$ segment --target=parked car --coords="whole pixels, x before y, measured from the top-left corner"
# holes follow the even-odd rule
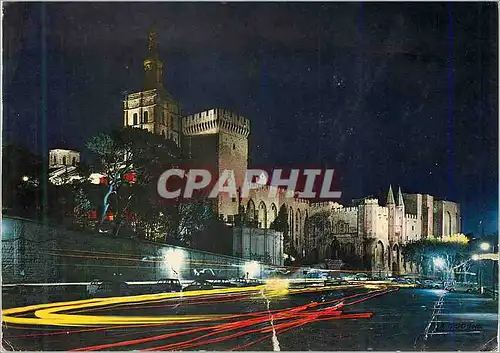
[[[354,280],[359,281],[366,281],[370,278],[369,277],[366,273],[358,273],[354,276]]]
[[[129,287],[126,282],[116,281],[102,281],[98,286],[96,290],[92,296],[95,297],[109,297],[122,296],[126,296],[130,295],[130,291]]]
[[[154,288],[154,292],[159,293],[174,292],[178,292],[182,291],[182,286],[179,280],[177,279],[162,279],[157,282],[157,283]]]
[[[204,280],[195,280],[183,289],[183,291],[205,290],[208,290],[213,289],[213,286],[208,282]]]
[[[92,297],[93,296],[94,296],[102,281],[98,279],[94,279],[88,284],[86,288],[87,292],[88,295]]]
[[[479,292],[479,288],[478,284],[474,283],[454,282],[455,283],[450,283],[445,286],[445,289],[452,292],[466,292],[468,293]]]
[[[216,279],[217,277],[213,269],[209,268],[204,268],[206,269],[195,269],[193,270],[196,277],[197,277],[201,280],[212,279]]]
[[[343,273],[339,276],[344,280],[347,281],[351,281],[356,279],[356,276],[350,273]]]
[[[439,289],[443,288],[444,287],[444,283],[441,281],[429,279],[426,279],[422,281],[422,287],[426,288]]]

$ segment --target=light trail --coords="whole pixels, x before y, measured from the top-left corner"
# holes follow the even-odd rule
[[[246,335],[265,335],[239,348],[246,348],[282,333],[313,322],[334,320],[371,318],[372,313],[344,313],[338,309],[365,301],[375,297],[389,293],[397,289],[389,289],[385,286],[367,288],[367,292],[357,293],[323,302],[313,302],[289,308],[246,313],[152,316],[121,316],[79,315],[74,312],[91,311],[154,309],[161,307],[170,307],[180,304],[196,307],[206,305],[259,299],[261,291],[268,298],[307,293],[318,293],[322,291],[332,291],[333,287],[294,289],[283,288],[281,281],[277,286],[273,281],[273,285],[250,287],[217,289],[179,293],[152,294],[137,296],[93,299],[35,305],[3,310],[3,322],[16,325],[54,326],[75,327],[71,329],[6,337],[10,340],[15,339],[74,334],[88,334],[117,329],[116,333],[105,337],[117,339],[147,331],[128,331],[128,329],[138,330],[143,327],[154,326],[156,331],[174,331],[157,335],[73,349],[77,351],[92,351],[148,344],[143,350],[184,350],[228,341]],[[176,340],[169,343],[153,347],[149,345],[162,340]],[[334,289],[358,288],[360,286],[338,286]],[[184,300],[175,305],[167,301],[180,299]],[[35,317],[18,317],[27,314]],[[271,316],[273,325],[268,324]],[[162,305],[156,305],[164,301],[168,302]],[[189,335],[197,336],[185,339]]]

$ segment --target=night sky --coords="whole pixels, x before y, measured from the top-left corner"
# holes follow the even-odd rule
[[[367,195],[379,196],[384,203],[389,182],[407,192],[427,193],[461,203],[464,231],[478,233],[480,220],[484,220],[485,232],[498,232],[498,8],[496,3],[424,3],[325,3],[87,3],[47,4],[4,4],[4,105],[3,142],[22,144],[42,154],[44,133],[49,148],[64,139],[69,146],[84,151],[83,158],[89,158],[83,144],[94,134],[122,126],[122,96],[140,88],[142,81],[142,62],[146,54],[148,30],[155,25],[160,56],[164,63],[166,88],[181,102],[184,115],[215,107],[230,109],[252,120],[251,162],[261,164],[322,164],[336,169],[341,181],[344,202]],[[46,131],[42,122],[46,115]]]

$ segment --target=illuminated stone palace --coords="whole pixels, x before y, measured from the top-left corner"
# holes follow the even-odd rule
[[[365,199],[348,208],[334,202],[312,203],[308,200],[297,198],[286,198],[283,190],[278,190],[275,197],[269,198],[269,185],[261,188],[251,191],[248,199],[241,200],[221,194],[214,206],[221,220],[231,224],[243,213],[255,228],[268,229],[281,210],[286,210],[289,231],[287,249],[294,249],[295,256],[308,257],[317,262],[332,259],[347,261],[355,258],[362,259],[364,268],[375,271],[392,271],[399,272],[412,270],[404,261],[401,255],[401,246],[407,242],[432,235],[441,236],[461,232],[460,209],[458,203],[436,200],[433,196],[420,194],[403,194],[399,187],[396,199],[390,186],[384,206],[376,199]],[[215,166],[219,172],[225,169],[234,170],[237,187],[241,187],[248,164],[248,138],[251,132],[251,125],[248,119],[228,110],[219,108],[210,109],[187,116],[182,116],[180,105],[163,86],[163,64],[158,56],[155,33],[149,35],[148,53],[143,66],[145,75],[144,90],[127,95],[122,111],[124,126],[146,129],[173,141],[193,160],[201,164]],[[314,214],[327,220],[321,228],[309,221]]]

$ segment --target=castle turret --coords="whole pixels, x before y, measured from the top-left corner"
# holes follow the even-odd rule
[[[389,206],[389,205],[393,205],[395,204],[393,192],[392,187],[392,185],[390,185],[388,193],[386,205]]]
[[[395,235],[394,242],[401,243],[404,238],[405,234],[405,208],[404,201],[401,189],[401,187],[398,187],[398,200],[396,208],[395,221]]]
[[[388,209],[388,236],[389,244],[392,244],[394,242],[395,234],[395,228],[396,210],[396,206],[394,201],[394,197],[393,193],[392,186],[390,185],[387,198],[386,206]]]
[[[397,206],[405,208],[404,207],[404,202],[402,193],[401,188],[402,187],[399,187],[398,192],[398,201]]]

